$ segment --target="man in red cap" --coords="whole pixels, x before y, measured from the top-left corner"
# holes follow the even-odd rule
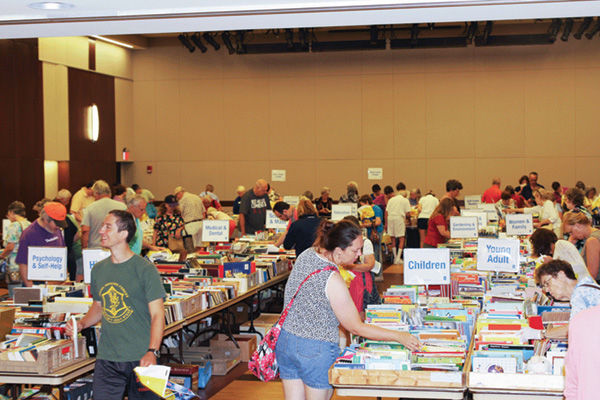
[[[64,205],[58,202],[47,202],[40,212],[40,216],[27,228],[23,232],[20,238],[18,252],[16,258],[16,262],[19,266],[21,277],[24,285],[30,287],[33,283],[27,277],[28,248],[31,246],[42,247],[64,247],[65,245],[62,233],[60,228],[67,228],[66,217],[67,211]]]

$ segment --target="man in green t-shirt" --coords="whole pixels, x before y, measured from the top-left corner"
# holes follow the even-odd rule
[[[158,397],[137,382],[133,368],[137,366],[156,365],[164,329],[164,312],[163,301],[165,294],[158,271],[153,264],[132,252],[128,244],[136,232],[136,224],[131,213],[121,210],[112,210],[106,217],[99,231],[102,247],[109,249],[112,256],[95,264],[91,274],[91,291],[94,301],[89,311],[77,324],[77,332],[101,321],[101,335],[94,374],[94,399],[98,400],[121,399],[127,387],[129,399],[158,399]],[[68,335],[72,335],[74,327],[69,323],[66,330]]]

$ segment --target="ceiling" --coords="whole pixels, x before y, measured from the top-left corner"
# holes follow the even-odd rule
[[[218,1],[194,0],[101,0],[60,0],[72,7],[60,10],[41,10],[30,7],[36,0],[2,0],[0,6],[0,37],[5,38],[92,35],[140,34],[282,28],[353,26],[442,22],[530,19],[541,18],[600,16],[600,0],[387,0],[315,0],[311,1],[293,0],[222,0]]]

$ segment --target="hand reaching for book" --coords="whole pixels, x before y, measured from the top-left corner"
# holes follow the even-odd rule
[[[422,345],[420,341],[413,335],[407,332],[397,332],[398,336],[396,340],[410,350],[413,351],[420,349],[421,345]]]

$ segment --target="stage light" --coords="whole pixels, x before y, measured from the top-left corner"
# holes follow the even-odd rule
[[[577,31],[573,35],[574,39],[580,40],[582,37],[584,32],[588,29],[591,24],[593,20],[593,17],[586,17],[582,22],[579,27]]]
[[[561,35],[561,40],[564,41],[568,41],[568,39],[572,30],[573,26],[573,19],[570,18],[565,21],[565,24],[562,36]]]
[[[220,45],[211,34],[207,33],[204,33],[202,36],[205,41],[213,47],[215,51],[218,51],[220,49]]]
[[[223,32],[221,35],[222,40],[224,44],[227,48],[230,55],[235,53],[235,50],[231,42],[230,33],[228,32]]]
[[[202,41],[199,33],[194,33],[191,37],[192,42],[196,45],[197,48],[201,50],[202,53],[205,53],[207,50],[206,46],[204,45]]]
[[[190,42],[187,36],[183,34],[179,34],[178,37],[179,41],[188,49],[190,53],[194,52],[195,48]]]

